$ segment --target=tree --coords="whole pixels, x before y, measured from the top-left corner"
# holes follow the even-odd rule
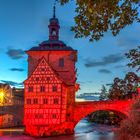
[[[138,87],[140,83],[140,79],[134,72],[131,72],[127,73],[124,79],[126,84],[126,88],[127,92],[132,93],[136,93],[137,91],[137,87]]]
[[[102,84],[101,92],[99,98],[99,100],[104,100],[108,98],[108,95],[106,87],[103,85]]]
[[[113,99],[111,100],[118,99],[116,100],[121,99],[125,99],[126,97],[128,98],[132,98],[132,94],[138,95],[137,94],[137,89],[140,83],[140,78],[133,72],[128,72],[125,77],[124,79],[119,79],[118,77],[114,79],[114,82],[111,87],[109,91],[109,99]]]
[[[123,121],[122,122],[120,127],[118,131],[116,132],[117,136],[117,140],[140,140],[140,99],[137,99],[133,104],[129,114],[128,118]]]
[[[135,49],[130,50],[128,53],[126,53],[127,58],[130,59],[130,64],[129,62],[128,66],[133,68],[137,68],[137,72],[138,71],[140,70],[140,46],[139,46]]]
[[[85,37],[89,37],[89,40],[92,41],[101,39],[104,35],[108,30],[111,30],[112,34],[115,36],[124,28],[128,25],[132,24],[134,21],[139,22],[140,22],[140,20],[138,16],[139,12],[139,8],[140,0],[76,0],[76,10],[75,10],[77,14],[74,19],[75,19],[75,26],[71,28],[73,29],[71,30],[75,32],[75,37],[78,38]],[[59,2],[63,5],[69,2],[71,0],[56,0]]]
[[[122,87],[126,87],[123,85],[125,84],[123,80],[118,78],[117,76],[115,79],[114,77],[114,82],[109,90],[109,97],[108,95],[109,99],[115,100],[113,99],[118,99],[116,100],[120,99],[124,98],[123,97],[124,92],[125,94],[125,90],[123,90],[124,88]]]

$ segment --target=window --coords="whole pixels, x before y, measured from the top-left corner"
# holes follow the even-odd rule
[[[68,113],[67,116],[70,117],[70,113]]]
[[[59,102],[58,98],[54,98],[54,104],[59,104]]]
[[[33,102],[34,104],[38,104],[38,99],[36,98],[34,98]]]
[[[46,80],[49,81],[50,79],[50,77],[47,77]]]
[[[31,104],[31,99],[27,99],[26,102],[27,104]]]
[[[35,118],[38,119],[42,119],[43,118],[43,114],[35,114]]]
[[[53,92],[57,92],[57,86],[52,86],[52,90]]]
[[[54,29],[52,29],[52,36],[56,36],[56,30]]]
[[[43,100],[43,104],[47,104],[48,103],[48,99],[44,98]]]
[[[29,92],[33,92],[33,86],[29,86],[28,91]]]
[[[39,81],[39,77],[36,77],[36,81]]]
[[[43,82],[45,80],[43,76],[41,79]]]
[[[60,58],[59,61],[59,65],[60,67],[64,67],[64,58]]]
[[[45,68],[41,68],[42,73],[44,70],[45,72]]]
[[[45,86],[41,86],[40,88],[40,92],[45,92]]]
[[[56,118],[56,114],[52,114],[52,118],[55,119]]]

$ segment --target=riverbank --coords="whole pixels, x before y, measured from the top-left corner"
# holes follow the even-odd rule
[[[114,140],[114,136],[113,129],[115,128],[114,126],[100,125],[92,123],[90,123],[85,119],[83,119],[76,125],[75,130],[75,134],[73,135],[61,136],[55,137],[41,138],[37,138],[37,140],[69,140],[101,140],[99,139],[103,138],[103,140]],[[13,128],[8,129],[0,129],[0,140],[36,140],[36,138],[28,136],[23,134],[23,128]]]

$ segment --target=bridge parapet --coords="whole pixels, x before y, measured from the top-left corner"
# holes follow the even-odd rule
[[[124,101],[124,103],[128,102],[132,102],[132,100],[106,100],[104,101],[87,101],[75,102],[76,105],[80,104],[78,105],[85,104],[110,104],[123,103]]]
[[[128,116],[129,110],[131,106],[132,102],[132,100],[118,101],[113,101],[107,100],[109,101],[101,101],[85,102],[75,102],[74,118],[74,119],[76,123],[80,121],[83,118],[87,116],[87,115],[100,110],[107,110],[117,112],[120,114],[125,114],[123,115]]]

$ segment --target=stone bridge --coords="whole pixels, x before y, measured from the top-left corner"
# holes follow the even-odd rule
[[[129,111],[133,100],[119,101],[111,101],[107,100],[109,101],[100,101],[84,102],[75,102],[74,117],[75,124],[77,124],[81,119],[94,112],[101,110],[112,111],[114,112],[121,117],[129,116],[128,115]]]
[[[119,101],[111,101],[107,100],[109,101],[100,101],[84,102],[75,102],[74,111],[74,119],[75,125],[82,119],[88,115],[94,112],[101,110],[112,111],[118,115],[123,118],[124,117],[128,116],[129,111],[133,100]],[[24,109],[23,105],[15,105],[11,106],[0,106],[0,115],[9,114],[13,115],[14,117],[14,119],[18,120],[23,121],[23,109]]]

